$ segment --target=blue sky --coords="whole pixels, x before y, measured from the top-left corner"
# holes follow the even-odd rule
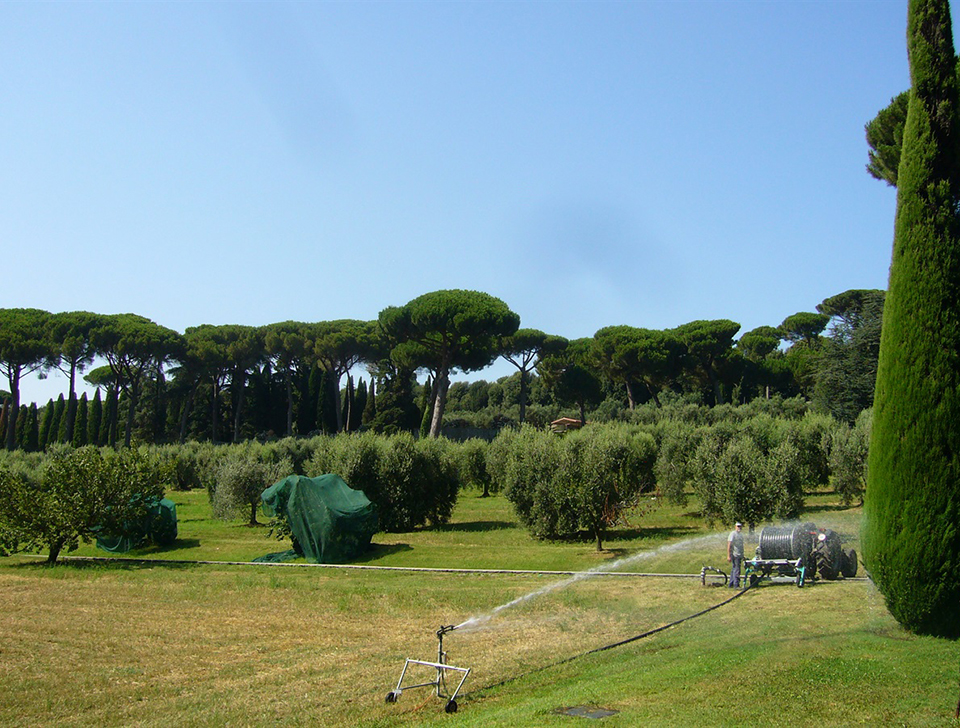
[[[0,151],[0,230],[7,261],[0,306],[138,313],[179,331],[202,323],[259,325],[283,320],[374,319],[382,309],[439,288],[474,288],[501,297],[529,326],[575,339],[614,323],[663,329],[698,319],[730,318],[747,330],[780,321],[848,288],[886,288],[896,191],[867,176],[863,125],[909,84],[905,42],[905,1],[687,2],[0,3]],[[42,402],[66,388],[64,378],[25,382],[22,398]],[[503,363],[479,375],[491,379],[513,371]]]

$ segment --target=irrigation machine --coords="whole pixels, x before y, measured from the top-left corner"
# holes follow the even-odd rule
[[[843,577],[850,578],[856,576],[858,568],[857,553],[852,549],[843,550],[840,535],[832,530],[819,528],[810,522],[796,526],[767,526],[761,530],[755,558],[744,561],[744,576],[748,584],[753,585],[762,578],[774,575],[794,578],[797,586],[802,587],[813,582],[817,577],[831,581]]]

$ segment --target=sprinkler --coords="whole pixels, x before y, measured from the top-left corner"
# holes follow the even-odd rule
[[[403,682],[408,669],[412,665],[429,667],[436,670],[436,676],[433,681],[406,686],[406,689],[411,689],[425,687],[436,687],[436,696],[446,698],[445,712],[450,713],[456,712],[458,708],[456,697],[470,672],[469,668],[456,667],[446,663],[447,655],[443,648],[443,639],[445,635],[457,629],[456,625],[441,625],[436,634],[438,640],[437,661],[433,662],[417,660],[407,658],[396,687],[386,695],[385,703],[396,703],[404,689]],[[446,671],[453,671],[462,673],[462,677],[451,695],[446,695]]]

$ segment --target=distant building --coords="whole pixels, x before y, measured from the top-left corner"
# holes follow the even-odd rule
[[[550,428],[552,432],[559,433],[564,433],[570,430],[580,429],[583,424],[580,419],[564,417],[550,423]]]

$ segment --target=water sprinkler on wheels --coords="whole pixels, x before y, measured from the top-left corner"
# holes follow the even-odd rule
[[[447,655],[443,648],[443,639],[445,635],[457,629],[457,625],[441,625],[436,634],[438,640],[437,661],[433,662],[417,660],[407,658],[396,687],[386,695],[385,703],[396,703],[404,689],[403,681],[408,669],[411,665],[424,666],[436,669],[436,677],[433,681],[406,686],[406,689],[425,687],[435,687],[437,697],[446,697],[445,712],[450,713],[457,712],[458,707],[456,697],[470,672],[470,668],[457,667],[447,664],[446,659]],[[446,685],[446,672],[452,670],[463,675],[455,690],[449,696],[445,695]]]

